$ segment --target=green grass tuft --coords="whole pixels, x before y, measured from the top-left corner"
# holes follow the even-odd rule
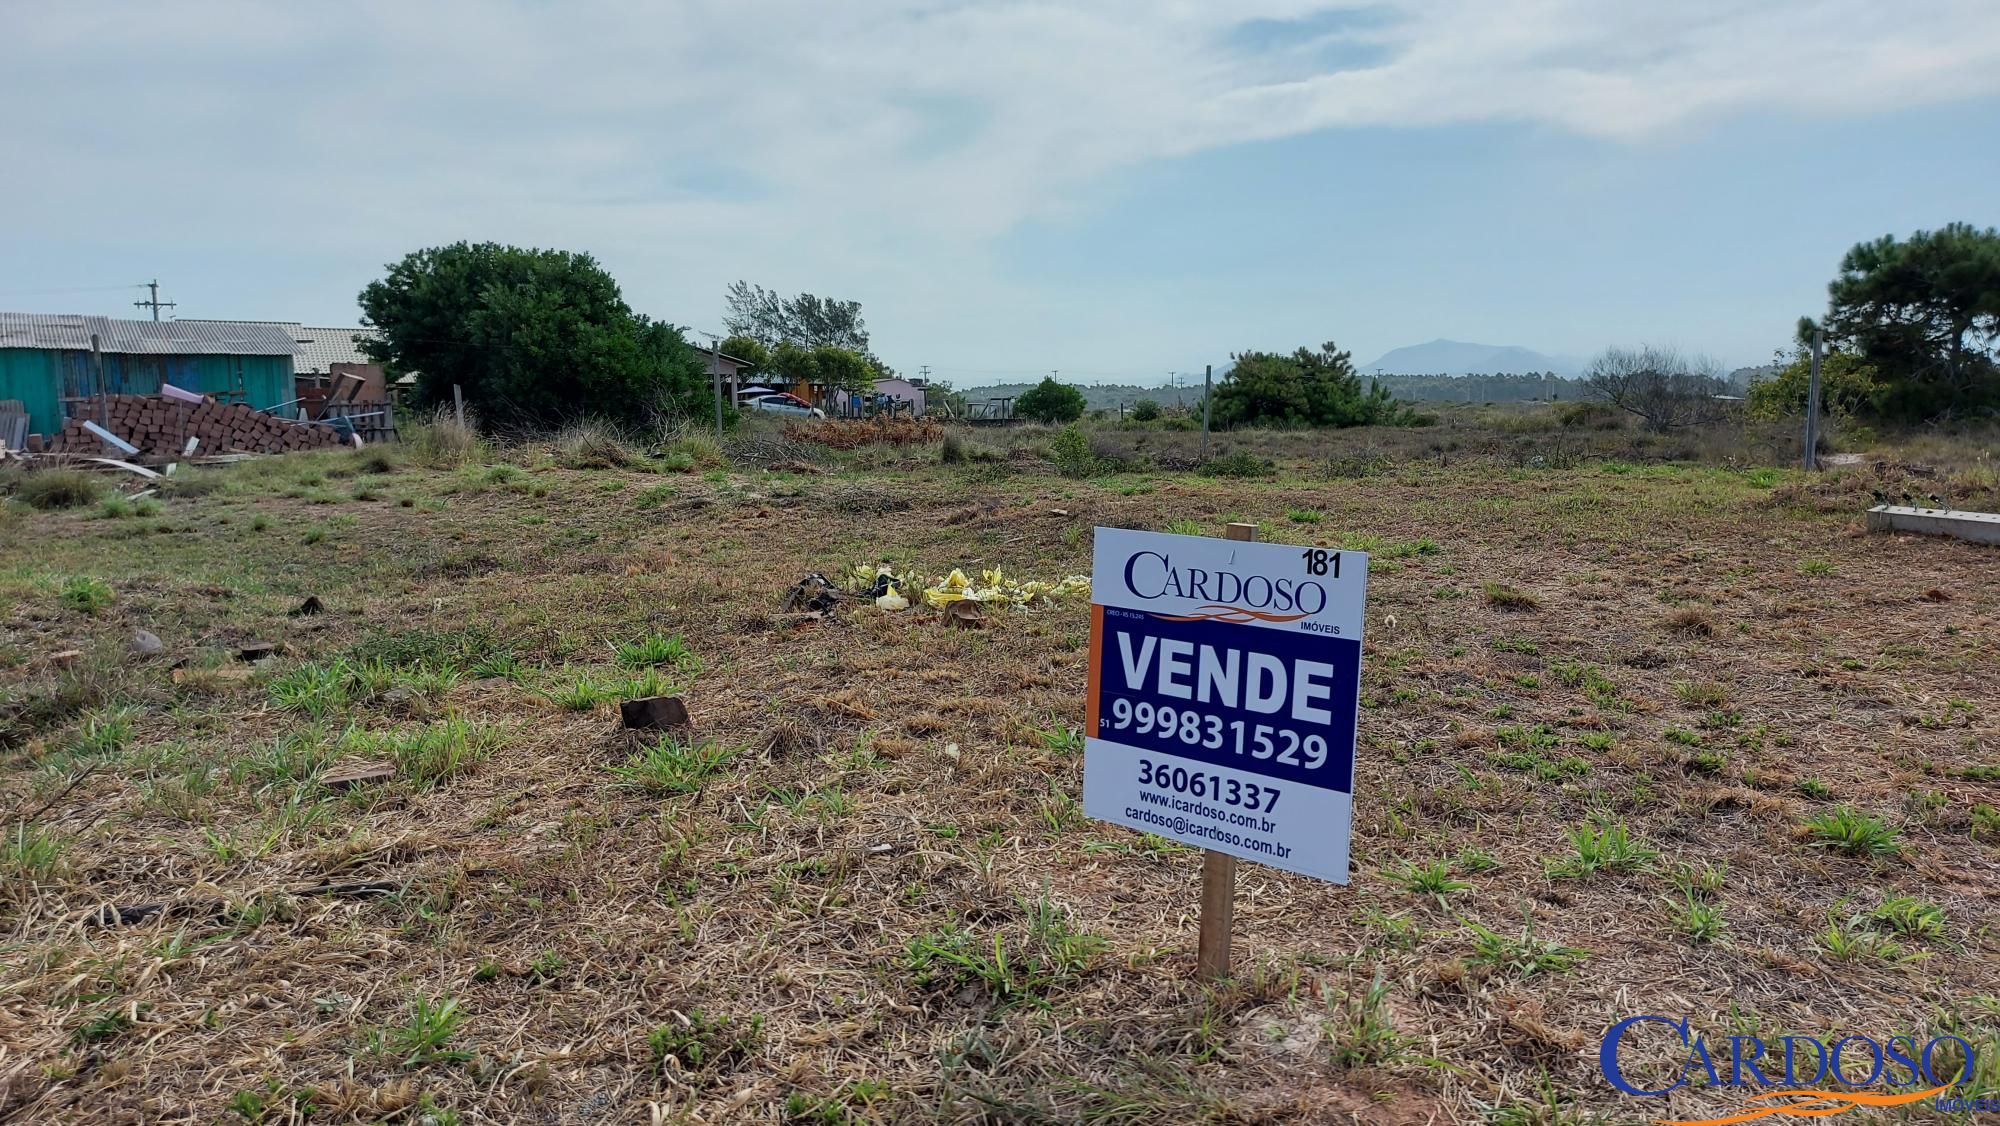
[[[654,795],[675,795],[697,793],[708,779],[721,771],[740,752],[709,741],[697,744],[682,744],[670,736],[662,736],[659,740],[642,750],[625,765],[613,768],[613,773],[630,785]]]
[[[1811,846],[1832,848],[1851,856],[1883,857],[1900,855],[1902,847],[1898,839],[1898,831],[1875,815],[1863,813],[1845,804],[1825,811],[1808,820],[1805,826]]]
[[[94,616],[110,606],[114,597],[112,588],[101,580],[88,576],[72,576],[64,582],[59,595],[59,602],[66,608]]]

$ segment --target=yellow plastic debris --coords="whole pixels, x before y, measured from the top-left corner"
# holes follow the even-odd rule
[[[957,567],[941,578],[930,580],[911,570],[897,575],[887,564],[856,563],[847,575],[849,589],[857,593],[877,588],[885,576],[890,588],[874,600],[879,608],[892,612],[906,609],[911,603],[911,592],[918,591],[925,605],[940,609],[956,601],[1023,606],[1039,603],[1052,603],[1090,594],[1090,581],[1087,575],[1072,575],[1057,581],[1035,580],[1019,582],[1006,576],[1000,567],[980,569],[977,581]]]
[[[1088,576],[1073,575],[1057,582],[1034,580],[1023,583],[1008,579],[999,568],[983,569],[978,584],[967,578],[961,570],[955,569],[943,579],[923,591],[926,604],[940,608],[952,602],[962,600],[983,603],[1002,603],[1021,606],[1044,601],[1051,602],[1089,593],[1090,583]]]

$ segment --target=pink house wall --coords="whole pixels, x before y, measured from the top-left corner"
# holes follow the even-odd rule
[[[873,382],[874,389],[877,393],[890,395],[913,402],[915,415],[922,416],[925,412],[925,389],[900,378],[896,379],[880,379]]]

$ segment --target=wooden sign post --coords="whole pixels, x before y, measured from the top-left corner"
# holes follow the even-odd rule
[[[1231,955],[1237,858],[1211,849],[1204,850],[1203,857],[1197,965],[1197,978],[1204,981],[1219,981],[1228,977]],[[1255,541],[1258,528],[1254,523],[1232,522],[1225,529],[1226,538],[1239,541]]]

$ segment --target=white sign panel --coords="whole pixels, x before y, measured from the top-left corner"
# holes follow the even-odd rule
[[[1347,883],[1367,556],[1356,552],[1101,528],[1095,531],[1084,797],[1086,814],[1184,843],[1341,883]]]

